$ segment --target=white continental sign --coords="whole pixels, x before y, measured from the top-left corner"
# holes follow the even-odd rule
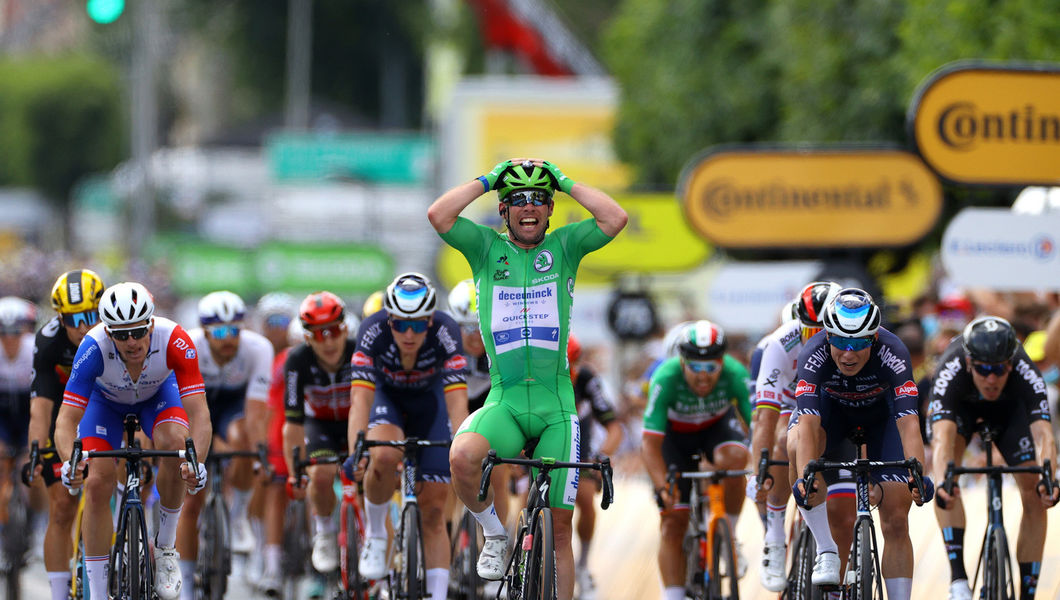
[[[1035,290],[1060,291],[1060,213],[1048,213],[1041,215],[1015,214],[1006,209],[965,208],[950,222],[943,236],[941,251],[942,262],[948,274],[958,286],[983,287],[999,290]]]

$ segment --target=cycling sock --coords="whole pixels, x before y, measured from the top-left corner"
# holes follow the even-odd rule
[[[52,600],[68,600],[71,584],[71,573],[68,571],[61,571],[57,572],[47,572],[51,592]]]
[[[774,544],[786,544],[785,531],[786,504],[778,506],[767,501],[766,529],[764,542]]]
[[[730,523],[733,536],[735,536],[735,532],[737,524],[739,518],[739,514],[727,514],[728,519]]]
[[[838,554],[838,548],[830,532],[826,503],[823,503],[808,510],[800,506],[799,509],[816,542],[818,554],[828,552],[832,552]]]
[[[888,600],[909,600],[911,596],[911,585],[912,579],[908,577],[899,577],[897,578],[885,578],[884,581]]]
[[[195,600],[195,580],[196,560],[180,560],[179,564],[182,580],[182,584],[180,593],[182,600]]]
[[[85,556],[85,577],[87,580],[91,598],[108,598],[107,579],[109,564],[109,555],[102,555],[100,556]]]
[[[507,536],[507,531],[497,515],[494,504],[490,503],[482,512],[477,513],[472,511],[472,514],[476,520],[483,528],[483,533],[485,537],[503,537]]]
[[[315,524],[316,531],[318,534],[322,533],[326,534],[335,533],[335,528],[333,524],[333,520],[331,515],[314,515],[313,519]]]
[[[685,600],[686,597],[684,588],[679,586],[672,586],[663,588],[662,600]]]
[[[942,531],[943,538],[951,570],[951,582],[961,579],[967,580],[967,575],[964,564],[963,544],[965,528],[945,527]]]
[[[250,527],[255,539],[260,544],[264,544],[265,540],[265,529],[263,519],[256,517],[250,517],[249,520]]]
[[[580,547],[579,556],[577,564],[578,568],[586,568],[590,551],[591,540],[582,540]]]
[[[236,521],[242,518],[246,517],[247,507],[251,494],[251,490],[246,490],[232,489],[232,495],[231,510],[232,520]]]
[[[155,543],[156,547],[171,547],[175,545],[176,531],[182,509],[182,505],[174,509],[168,508],[159,503],[159,523],[157,532],[155,538]]]
[[[365,536],[371,538],[386,538],[385,522],[389,511],[390,500],[380,504],[374,503],[365,498],[365,511],[366,515],[365,532]]]
[[[426,570],[426,577],[427,591],[431,600],[442,600],[447,598],[448,592],[449,568],[431,568]]]
[[[282,549],[280,545],[276,544],[265,545],[263,553],[265,572],[278,574],[282,573]]]
[[[1032,600],[1035,596],[1037,584],[1040,572],[1041,562],[1019,562],[1020,582],[1020,600]]]

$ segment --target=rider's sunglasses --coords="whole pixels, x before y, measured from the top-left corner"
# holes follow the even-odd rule
[[[721,361],[711,360],[704,361],[692,360],[686,360],[685,363],[692,372],[699,373],[713,374],[721,370],[722,366]]]
[[[828,340],[829,344],[838,349],[844,351],[859,351],[870,347],[874,341],[874,337],[866,337],[852,338],[833,335],[829,335]]]
[[[240,327],[233,325],[217,325],[206,328],[206,331],[210,333],[211,337],[217,340],[221,340],[238,337],[240,332]]]
[[[99,315],[97,310],[89,310],[75,313],[62,313],[61,318],[64,325],[71,327],[78,327],[82,324],[86,324],[91,327],[99,322]]]
[[[510,193],[507,198],[506,202],[511,206],[520,207],[524,206],[528,203],[538,206],[549,205],[552,201],[551,195],[544,191],[540,190],[522,190]]]
[[[23,327],[19,326],[0,326],[0,336],[20,336],[27,330]]]
[[[986,377],[993,375],[1002,376],[1008,372],[1011,367],[1010,363],[973,363],[972,365],[975,371],[981,376]]]
[[[139,328],[112,330],[108,328],[107,331],[111,338],[117,341],[126,341],[131,338],[135,340],[139,340],[146,336],[149,330],[149,326],[137,327]]]
[[[390,326],[399,333],[404,333],[410,329],[415,333],[423,333],[427,331],[429,324],[427,320],[392,319],[392,317],[389,321]]]
[[[319,342],[332,338],[341,337],[344,333],[344,323],[340,322],[329,326],[307,329],[307,334],[311,335],[313,339]]]
[[[265,321],[266,326],[272,328],[287,328],[292,320],[292,317],[280,314],[274,314],[267,317]]]

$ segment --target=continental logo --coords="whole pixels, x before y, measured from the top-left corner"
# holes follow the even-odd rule
[[[1060,177],[1055,167],[1060,161],[1060,64],[1034,65],[1007,63],[990,64],[962,62],[948,65],[928,77],[918,90],[910,107],[908,125],[918,151],[928,165],[945,178],[962,183],[990,185],[1058,184]]]
[[[704,237],[722,247],[768,248],[787,247],[891,247],[914,243],[923,237],[936,222],[942,206],[942,191],[936,177],[914,154],[885,148],[826,147],[790,150],[750,146],[736,150],[713,153],[685,168],[679,191],[689,224]],[[818,233],[824,229],[830,232],[826,237]]]

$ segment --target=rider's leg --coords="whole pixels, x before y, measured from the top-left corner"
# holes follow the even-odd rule
[[[575,503],[578,512],[577,527],[577,533],[580,543],[580,550],[577,565],[579,570],[588,568],[588,559],[595,526],[595,511],[594,500],[595,492],[599,489],[597,481],[590,475],[591,471],[583,471],[581,475]]]
[[[187,600],[194,598],[194,583],[196,560],[198,549],[198,520],[205,501],[205,491],[194,495],[186,494],[183,506],[181,510],[176,533],[176,550],[181,557],[180,564],[182,581],[181,598]]]
[[[53,590],[53,600],[65,600],[70,586],[70,562],[72,554],[71,535],[79,498],[69,494],[66,488],[58,481],[47,488],[49,503],[49,518],[44,538],[44,563],[50,581],[57,581]],[[56,588],[60,585],[60,581],[62,585],[62,596],[56,596]]]
[[[176,541],[178,524],[187,489],[181,475],[181,465],[187,462],[182,458],[159,458],[157,473],[155,480],[159,496],[160,521],[155,541],[158,547],[173,547]],[[158,423],[154,428],[152,435],[155,448],[159,450],[182,450],[186,447],[184,441],[189,434],[188,428],[177,422],[167,421]]]
[[[881,568],[887,589],[888,600],[910,600],[911,580],[913,572],[913,551],[908,528],[908,514],[913,500],[906,482],[885,481],[881,483],[883,498],[881,502],[879,521],[884,540]]]
[[[367,522],[366,527],[366,537],[383,539],[387,537],[385,526],[392,496],[399,483],[397,469],[402,460],[403,453],[400,449],[388,447],[375,447],[370,450],[371,457],[364,478],[364,493]],[[368,440],[385,441],[402,440],[406,436],[401,428],[392,424],[379,424],[369,429],[367,436]]]
[[[713,450],[713,463],[716,468],[723,470],[737,470],[744,469],[749,461],[749,454],[746,447],[741,443],[733,443],[722,443]],[[726,512],[734,531],[746,497],[745,491],[746,483],[743,477],[730,477],[723,480]]]
[[[658,554],[658,564],[664,592],[664,600],[677,593],[681,594],[677,598],[684,598],[684,587],[686,562],[682,547],[684,536],[688,526],[689,516],[688,508],[667,510],[660,513],[660,544]]]
[[[307,470],[309,477],[307,492],[308,505],[310,506],[318,532],[322,531],[334,534],[335,528],[332,519],[337,502],[333,486],[334,481],[337,474],[338,466],[329,464],[311,466]]]
[[[445,483],[425,481],[422,485],[417,496],[421,511],[427,583],[427,591],[434,598],[447,598],[448,588],[450,557],[450,545],[445,526],[445,505],[450,486]]]
[[[1021,586],[1020,600],[1028,600],[1034,597],[1039,576],[1047,530],[1047,513],[1036,488],[1040,478],[1038,474],[1020,473],[1015,475],[1019,490],[1023,510],[1016,545],[1016,558],[1019,566]],[[1033,466],[1033,462],[1029,461],[1021,465]]]
[[[490,537],[506,536],[506,531],[494,506],[495,490],[491,485],[484,502],[477,499],[482,469],[482,461],[486,456],[490,447],[488,440],[480,434],[472,432],[463,432],[456,435],[450,448],[450,466],[454,488],[459,498],[469,509],[482,527],[485,536]]]
[[[573,509],[553,508],[554,546],[556,561],[558,589],[557,599],[562,600],[571,600],[573,596],[574,580],[574,564],[572,544],[572,527]]]
[[[786,544],[785,522],[788,500],[791,494],[787,466],[773,466],[769,472],[773,479],[773,484],[767,495],[767,503],[766,528],[764,542],[774,544]],[[775,443],[772,450],[773,460],[787,460],[788,430],[788,422],[790,414],[782,412],[775,427]]]
[[[114,461],[107,459],[93,461],[84,485],[85,505],[82,520],[82,532],[85,550],[86,574],[91,596],[95,598],[107,598],[106,570],[109,560],[109,553],[113,531],[110,501],[115,489],[116,467]]]

